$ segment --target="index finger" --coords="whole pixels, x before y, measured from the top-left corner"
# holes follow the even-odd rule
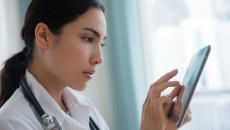
[[[151,95],[155,98],[161,97],[160,96],[162,91],[163,91],[169,87],[179,87],[180,85],[181,84],[177,81],[167,81],[169,82],[165,82],[157,86],[151,88],[153,89],[149,90],[151,91]]]
[[[179,95],[180,92],[182,88],[182,86],[176,88],[175,87],[169,95],[172,99],[173,98]]]
[[[154,85],[158,85],[169,80],[173,77],[178,73],[178,69],[176,69],[172,71],[167,73],[164,75],[154,83]]]

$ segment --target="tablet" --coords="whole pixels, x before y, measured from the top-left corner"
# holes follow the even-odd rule
[[[182,124],[185,117],[185,114],[187,109],[189,105],[194,92],[197,84],[208,57],[212,46],[208,45],[199,50],[193,56],[186,71],[184,78],[182,82],[182,84],[184,87],[184,94],[182,98],[182,108],[181,112],[179,116],[179,119],[177,123],[177,127],[180,127]]]

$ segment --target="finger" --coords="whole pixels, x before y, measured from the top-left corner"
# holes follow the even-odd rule
[[[157,101],[158,105],[157,105],[159,109],[160,112],[164,115],[168,114],[166,113],[165,112],[165,108],[169,105],[173,103],[172,99],[169,97],[165,96],[161,96],[161,97],[157,99]]]
[[[154,83],[155,86],[167,81],[174,77],[178,72],[178,69],[176,69],[172,71],[167,73],[164,75]]]
[[[172,92],[168,95],[172,98],[173,98],[177,96],[178,96],[179,92],[180,92],[181,86],[179,87],[177,87],[172,90]]]
[[[183,125],[190,121],[191,121],[192,117],[192,114],[190,108],[188,108],[188,110],[186,112],[185,118],[183,124]]]
[[[189,113],[190,114],[186,114],[183,124],[183,125],[187,123],[192,120],[192,115]]]
[[[178,81],[167,81],[169,82],[165,82],[157,86],[153,87],[150,91],[151,91],[151,95],[150,96],[154,98],[157,98],[161,96],[161,92],[168,88],[169,87],[179,87],[180,85]]]
[[[180,104],[174,103],[174,105],[171,112],[169,116],[170,120],[174,122],[175,123],[178,121],[181,113],[182,105]]]
[[[182,105],[182,99],[184,91],[184,87],[182,86],[181,85],[179,92],[176,102],[173,108],[172,114],[171,114],[170,118],[173,122],[177,122],[179,119],[180,113],[181,115]],[[189,120],[189,117],[188,118]]]
[[[172,102],[172,103],[168,105],[165,109],[167,116],[167,117],[171,117],[170,116],[173,110],[175,102]],[[173,99],[172,98],[172,100],[173,100]]]
[[[183,85],[180,89],[177,100],[177,103],[182,104],[182,101],[184,93],[184,89]]]

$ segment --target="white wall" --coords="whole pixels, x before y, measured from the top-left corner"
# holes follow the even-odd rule
[[[5,47],[6,49],[6,44],[5,44],[6,42],[5,29],[6,31],[5,26],[5,10],[4,1],[2,0],[0,0],[0,63],[1,65],[6,54],[6,50]]]
[[[18,0],[0,0],[0,62],[2,68],[2,66],[3,61],[4,61],[10,56],[19,51],[20,47],[21,47],[20,42],[20,29],[18,25],[19,25],[19,19],[18,4]]]

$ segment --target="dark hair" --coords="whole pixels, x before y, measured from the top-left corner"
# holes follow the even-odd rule
[[[35,35],[34,33],[36,25],[41,22],[47,25],[51,31],[55,34],[60,33],[62,27],[76,19],[81,15],[85,13],[88,9],[93,8],[99,8],[104,12],[105,10],[102,4],[101,4],[96,0],[32,0],[27,10],[23,27],[21,31],[21,36],[25,43],[25,48],[20,52],[16,54],[7,60],[6,59],[5,64],[1,73],[1,79],[0,103],[0,107],[5,103],[19,86],[19,82],[22,76],[24,76],[27,65],[28,66],[29,62],[32,58],[34,46],[34,41]]]

